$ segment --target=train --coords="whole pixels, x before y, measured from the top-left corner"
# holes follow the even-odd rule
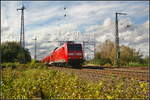
[[[76,43],[72,41],[66,41],[64,44],[59,47],[57,47],[48,55],[41,60],[41,62],[47,64],[57,66],[66,66],[79,67],[83,64],[84,60],[84,55],[82,45],[81,43]]]

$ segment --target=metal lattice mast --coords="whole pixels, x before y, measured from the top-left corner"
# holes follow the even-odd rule
[[[25,41],[24,28],[24,8],[25,10],[24,4],[22,7],[17,9],[18,10],[16,11],[21,10],[21,23],[20,36],[20,46],[24,48],[25,48]]]
[[[116,31],[115,37],[115,41],[116,55],[116,59],[115,63],[116,67],[119,67],[119,59],[120,55],[119,42],[118,29],[118,13],[116,13],[116,24],[115,25],[116,29],[115,27]]]
[[[115,27],[116,31],[115,38],[115,45],[116,51],[115,64],[116,67],[120,67],[120,54],[119,41],[118,27],[118,15],[126,15],[126,13],[115,13],[116,21]]]

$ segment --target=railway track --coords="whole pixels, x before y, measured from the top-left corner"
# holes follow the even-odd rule
[[[122,70],[118,69],[120,70],[116,69],[108,69],[106,70],[114,71],[127,72],[140,73],[144,74],[148,74],[150,72],[148,71],[141,71],[129,70]]]
[[[113,72],[116,73],[114,72],[121,73],[127,73],[138,74],[145,75],[149,75],[149,72],[148,71],[146,72],[133,71],[129,71],[128,69],[128,71],[120,70],[108,69],[104,69],[106,70],[87,70],[93,72],[93,71],[97,72],[101,72],[110,71],[113,73]]]
[[[50,68],[62,71],[69,73],[74,73],[78,75],[80,77],[85,78],[89,79],[88,78],[92,80],[98,80],[102,78],[106,78],[108,79],[114,77],[118,77],[131,78],[135,78],[136,80],[143,81],[149,81],[149,72],[147,71],[135,71],[131,70],[115,69],[110,69],[106,68],[102,69],[92,69],[86,68],[76,69],[69,67],[52,67]]]
[[[130,78],[134,78],[140,81],[149,81],[149,74],[147,73],[142,72],[130,71],[125,71],[111,70],[96,71],[94,71],[94,72],[90,70],[87,70],[89,71],[85,71],[89,73],[96,74],[98,76],[107,78],[118,77]]]
[[[116,69],[112,68],[114,69],[108,68],[106,68],[102,69],[104,68],[94,69],[90,68],[92,69],[86,68],[82,67],[84,68],[81,67],[81,69],[78,69],[84,71],[85,69],[89,69],[85,71],[89,71],[94,72],[107,71],[115,72],[128,73],[133,73],[145,75],[149,75],[149,70],[143,70],[145,71],[141,70],[137,70],[139,71],[135,70],[130,70],[122,69],[118,68],[120,69]],[[67,68],[72,68],[70,67],[64,67]]]
[[[107,67],[108,68],[103,67],[91,68],[93,67],[89,68],[83,67],[83,69],[86,68],[84,69],[89,69],[102,70],[107,70],[114,71],[127,72],[140,73],[144,74],[148,74],[149,73],[149,69],[145,70],[132,70],[134,69],[131,70],[123,68],[113,68],[109,67],[111,68]]]
[[[90,73],[90,74],[93,74],[94,76],[97,76],[97,77],[102,77],[102,78],[112,78],[113,77],[135,78],[136,80],[139,80],[139,81],[146,81],[147,82],[147,81],[150,81],[148,80],[148,73],[142,73],[142,76],[139,77],[139,75],[137,76],[137,72],[135,72],[136,74],[133,75],[132,73],[131,75],[128,74],[128,76],[126,72],[128,72],[126,71],[126,72],[124,71],[126,74],[124,75],[122,73],[119,73],[119,74],[118,73],[110,73],[109,75],[108,72],[102,72],[102,73],[94,73],[90,71],[86,71],[86,73]],[[116,71],[116,70],[113,70],[113,71]],[[110,70],[111,72],[112,70]],[[140,73],[141,74],[141,72]],[[123,72],[123,71],[122,71]],[[144,74],[144,75],[143,75]],[[144,77],[144,78],[143,78]]]

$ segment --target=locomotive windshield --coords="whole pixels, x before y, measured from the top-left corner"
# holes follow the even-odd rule
[[[80,51],[82,50],[81,45],[82,44],[75,44],[75,50]]]
[[[81,51],[82,49],[81,44],[69,44],[67,45],[68,47],[68,51],[75,51],[73,50],[77,51]]]

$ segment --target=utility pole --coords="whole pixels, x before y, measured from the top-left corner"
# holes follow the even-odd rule
[[[35,53],[34,58],[36,61],[37,56],[36,58],[36,42],[37,38],[35,37],[36,38],[32,40],[35,40]]]
[[[21,23],[20,36],[20,46],[24,48],[25,48],[25,42],[24,29],[24,8],[25,10],[24,4],[22,7],[17,9],[18,10],[16,11],[21,10]]]
[[[115,27],[116,31],[115,38],[115,46],[116,52],[115,55],[116,53],[115,61],[115,65],[116,67],[120,67],[120,54],[119,41],[118,27],[118,15],[128,15],[125,13],[115,13],[116,17],[115,15],[116,19],[116,23]]]

